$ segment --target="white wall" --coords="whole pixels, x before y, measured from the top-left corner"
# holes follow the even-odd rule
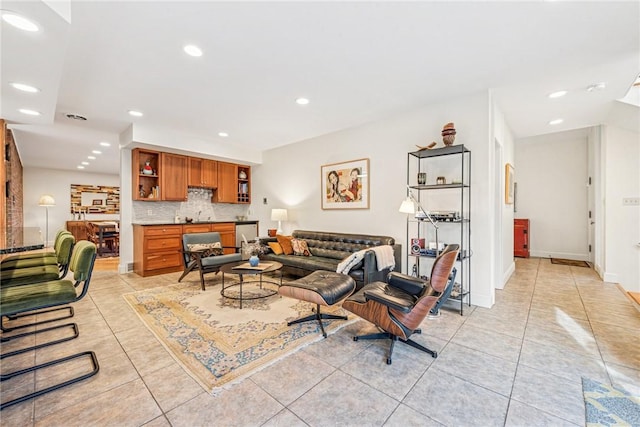
[[[604,176],[605,200],[605,251],[604,280],[619,283],[626,289],[630,291],[640,292],[640,206],[623,206],[623,198],[640,198],[640,133],[614,126],[603,126],[602,151],[605,168]]]
[[[530,218],[530,252],[532,256],[564,258],[589,261],[588,242],[588,203],[587,199],[588,141],[588,129],[556,133],[518,140],[515,146],[515,154],[516,166],[515,173],[518,190],[517,199],[517,218]]]
[[[49,233],[48,242],[53,242],[57,230],[65,227],[67,221],[73,219],[71,212],[71,184],[110,186],[120,186],[120,179],[119,175],[95,174],[84,172],[64,171],[51,169],[35,168],[23,168],[23,187],[24,195],[23,210],[25,227],[39,227],[42,231],[43,237],[45,233],[46,221],[45,208],[38,205],[39,197],[44,194],[51,194],[56,202],[56,206],[48,208],[49,212]],[[119,219],[119,215],[101,214],[86,214],[86,220],[102,220]]]
[[[489,140],[489,97],[486,93],[442,103],[357,127],[267,151],[263,155],[263,164],[253,168],[252,209],[265,228],[270,228],[270,209],[283,207],[289,209],[289,221],[282,224],[285,232],[302,229],[387,235],[394,237],[406,249],[406,217],[397,210],[406,196],[407,153],[436,140],[442,146],[440,133],[444,124],[454,121],[457,132],[455,144],[465,144],[472,152],[472,192],[471,198],[472,220],[472,303],[483,306],[491,306],[494,293],[492,271],[486,267],[493,262],[491,250],[493,215],[493,206],[487,200],[492,198],[491,178],[493,174],[492,144]],[[322,165],[362,158],[370,158],[370,208],[365,210],[321,210],[320,169]],[[269,201],[267,205],[261,204],[264,197]],[[406,258],[401,271],[406,272]]]
[[[515,270],[515,265],[513,253],[514,247],[514,204],[505,204],[505,167],[506,163],[512,164],[517,174],[518,167],[515,161],[514,146],[514,138],[503,114],[497,105],[492,105],[492,134],[489,139],[495,142],[491,148],[494,154],[493,163],[493,179],[494,197],[493,202],[496,207],[496,214],[494,218],[494,236],[492,250],[494,261],[493,267],[496,272],[494,287],[500,290],[504,287]]]

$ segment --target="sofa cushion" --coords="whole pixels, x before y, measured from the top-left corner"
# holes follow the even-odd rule
[[[294,255],[301,256],[311,256],[311,253],[306,242],[307,241],[305,241],[301,239],[295,239],[295,238],[291,240],[292,247],[294,254]]]
[[[277,235],[276,238],[278,242],[282,248],[285,255],[291,255],[293,254],[293,250],[291,242],[292,238],[292,236]]]
[[[283,250],[280,244],[276,242],[269,242],[268,245],[272,251],[275,255],[279,255],[283,254]]]

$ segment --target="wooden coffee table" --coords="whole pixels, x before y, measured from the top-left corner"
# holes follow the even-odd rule
[[[263,290],[263,283],[269,283],[277,285],[278,287],[282,285],[282,264],[275,261],[262,262],[258,265],[265,268],[250,268],[247,260],[225,264],[219,269],[222,273],[222,288],[220,292],[223,297],[238,300],[240,301],[240,309],[242,309],[242,304],[243,300],[250,300],[264,298],[277,294],[278,290],[265,289],[265,294],[257,296],[243,296],[243,286],[250,283],[255,284],[259,284],[259,288]],[[269,280],[262,277],[266,273],[274,273],[275,271],[280,273],[279,281]],[[225,294],[225,291],[234,286],[239,286],[239,296],[233,296]],[[225,274],[233,274],[239,276],[239,280],[225,284]],[[258,276],[250,280],[244,280],[244,275]],[[247,265],[246,269],[241,267]]]

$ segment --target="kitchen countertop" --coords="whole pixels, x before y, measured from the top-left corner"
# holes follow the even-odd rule
[[[218,220],[214,221],[201,221],[188,223],[184,221],[178,223],[163,221],[155,221],[133,222],[132,225],[138,225],[142,226],[153,225],[186,225],[209,224],[224,223],[247,224],[254,224],[260,222],[257,220],[247,220],[243,221],[231,220]]]

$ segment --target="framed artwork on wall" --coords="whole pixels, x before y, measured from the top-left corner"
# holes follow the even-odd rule
[[[325,165],[321,166],[321,203],[322,209],[369,209],[369,158]]]
[[[506,162],[505,169],[505,204],[514,204],[515,191],[514,170],[513,166]]]

